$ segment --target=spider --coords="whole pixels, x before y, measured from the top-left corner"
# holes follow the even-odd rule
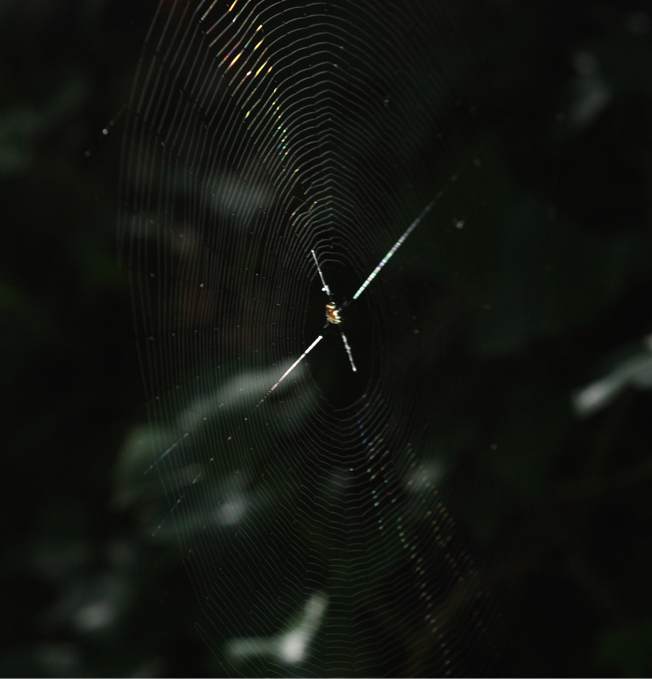
[[[325,305],[326,325],[341,325],[343,320],[340,314],[340,310],[358,299],[387,263],[414,230],[431,210],[441,195],[441,191],[421,212],[413,221],[398,239],[352,296],[351,300],[338,307],[332,300],[332,294],[330,288],[326,282],[314,249],[310,251],[314,261],[322,284],[322,290],[331,300]],[[321,333],[286,370],[276,382],[258,402],[257,407],[261,405],[266,399],[325,337]],[[341,328],[339,332],[352,370],[358,372],[348,340]],[[454,175],[453,180],[457,180],[457,175]]]
[[[338,325],[342,323],[342,318],[340,314],[340,310],[334,302],[328,302],[325,307],[325,313],[327,322],[334,325]]]

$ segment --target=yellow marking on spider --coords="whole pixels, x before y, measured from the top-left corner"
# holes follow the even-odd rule
[[[339,310],[334,302],[330,302],[326,304],[325,309],[326,320],[331,324],[338,325],[342,323],[342,318]]]

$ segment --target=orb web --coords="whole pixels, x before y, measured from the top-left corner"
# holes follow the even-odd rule
[[[135,78],[125,141],[120,241],[133,292],[134,320],[150,414],[157,433],[145,471],[164,485],[163,499],[152,511],[152,536],[178,539],[203,614],[196,626],[227,673],[276,675],[453,674],[482,671],[494,661],[490,607],[471,557],[457,539],[454,523],[439,495],[437,469],[426,435],[438,422],[431,384],[437,379],[437,324],[431,304],[440,292],[436,266],[422,242],[436,243],[439,198],[444,201],[459,180],[454,139],[466,130],[457,84],[464,81],[468,55],[454,16],[429,2],[327,1],[161,1],[149,31]],[[341,312],[342,326],[325,323],[326,289]],[[397,242],[402,246],[356,298],[356,292]],[[416,227],[404,244],[398,241],[412,222]],[[416,282],[413,270],[426,272]]]

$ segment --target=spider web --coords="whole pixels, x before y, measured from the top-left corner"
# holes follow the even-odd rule
[[[165,487],[162,501],[151,503],[152,536],[178,540],[203,612],[196,629],[215,652],[226,673],[278,675],[453,674],[488,671],[495,658],[490,605],[475,564],[462,545],[437,487],[441,475],[429,432],[437,427],[438,348],[445,335],[436,313],[446,298],[440,275],[441,221],[453,232],[451,213],[462,199],[466,163],[457,151],[470,128],[462,95],[471,59],[458,29],[461,19],[427,1],[390,3],[229,0],[161,1],[149,31],[134,83],[124,154],[120,243],[132,286],[135,324],[152,427],[142,438],[142,471]],[[323,328],[326,299],[315,257],[338,304],[357,369],[354,373],[335,328]],[[433,201],[433,208],[355,303],[346,304],[415,218]],[[323,340],[270,392],[321,331]]]

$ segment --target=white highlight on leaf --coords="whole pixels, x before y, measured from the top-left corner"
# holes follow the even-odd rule
[[[115,616],[115,612],[108,601],[97,601],[88,604],[79,609],[75,616],[75,622],[80,629],[86,631],[95,631],[109,625],[113,620]]]
[[[644,342],[645,350],[634,355],[618,364],[607,374],[577,391],[572,398],[575,413],[580,416],[588,416],[605,407],[629,386],[641,389],[652,389],[652,346],[647,337]]]
[[[226,646],[226,653],[234,660],[245,660],[262,656],[270,656],[278,661],[288,664],[298,664],[306,658],[310,645],[322,622],[328,606],[328,601],[325,594],[317,592],[309,598],[295,620],[290,623],[286,631],[271,637],[246,637],[236,638],[228,642]]]
[[[216,518],[219,524],[225,526],[232,526],[238,524],[244,516],[247,510],[247,504],[244,498],[241,496],[234,496],[225,501],[218,509]]]
[[[440,484],[444,476],[444,467],[441,461],[437,460],[430,460],[432,461],[420,464],[409,473],[405,480],[405,485],[408,491],[416,494],[430,492]]]
[[[243,372],[226,382],[221,388],[206,396],[197,397],[190,402],[178,416],[176,422],[177,431],[182,428],[185,432],[176,438],[165,450],[156,456],[155,460],[144,471],[145,476],[158,466],[180,446],[184,440],[193,435],[210,418],[214,417],[224,408],[229,409],[245,405],[253,397],[265,393],[258,405],[268,397],[272,390],[264,391],[278,369],[273,367],[268,369]],[[281,381],[287,378],[297,365],[296,360],[286,371],[274,388],[278,387]]]
[[[594,54],[584,51],[579,51],[573,58],[574,66],[577,74],[573,84],[573,99],[570,104],[569,119],[572,124],[577,127],[585,127],[594,121],[608,105],[612,97],[612,93],[601,71],[600,65]]]

